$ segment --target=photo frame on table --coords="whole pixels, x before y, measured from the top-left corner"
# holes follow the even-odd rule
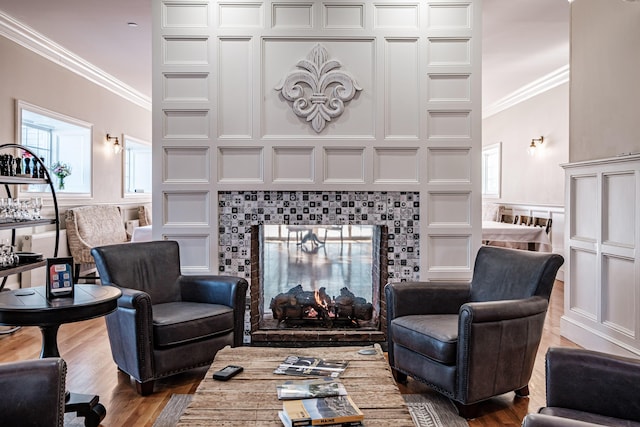
[[[46,263],[46,295],[47,299],[64,298],[73,298],[74,292],[73,273],[73,257],[61,257],[59,258],[47,258]]]

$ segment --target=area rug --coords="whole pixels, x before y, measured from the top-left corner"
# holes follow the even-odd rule
[[[458,415],[454,405],[445,397],[436,393],[425,395],[417,394],[403,395],[412,417],[417,427],[468,427],[466,420]],[[180,417],[192,399],[192,395],[188,394],[174,394],[154,423],[152,427],[175,427]]]
[[[468,423],[464,418],[459,416],[455,407],[449,399],[438,393],[433,392],[428,394],[408,394],[403,396],[415,424],[419,427],[468,427]]]

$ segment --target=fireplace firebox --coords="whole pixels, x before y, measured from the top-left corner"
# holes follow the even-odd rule
[[[385,226],[362,225],[332,225],[265,225],[252,227],[251,253],[258,255],[252,261],[251,282],[260,286],[251,286],[251,340],[253,345],[280,345],[295,346],[312,345],[365,344],[385,341],[383,287],[387,280],[387,230]]]

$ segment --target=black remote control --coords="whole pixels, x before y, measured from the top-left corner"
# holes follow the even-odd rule
[[[229,365],[221,370],[214,372],[213,379],[222,381],[226,381],[244,370],[241,366]]]

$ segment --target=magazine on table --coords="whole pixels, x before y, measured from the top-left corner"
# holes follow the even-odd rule
[[[295,380],[287,381],[277,387],[278,400],[304,399],[334,396],[347,395],[347,392],[343,384],[338,380],[331,377],[321,377],[323,378],[304,380]]]
[[[295,427],[318,425],[357,425],[364,419],[364,415],[349,396],[331,396],[333,397],[316,398],[284,401],[282,413],[283,424]]]
[[[338,360],[326,360],[315,357],[308,357],[289,355],[274,371],[275,374],[291,375],[298,376],[326,376],[336,378],[345,370],[348,365],[348,361]]]

